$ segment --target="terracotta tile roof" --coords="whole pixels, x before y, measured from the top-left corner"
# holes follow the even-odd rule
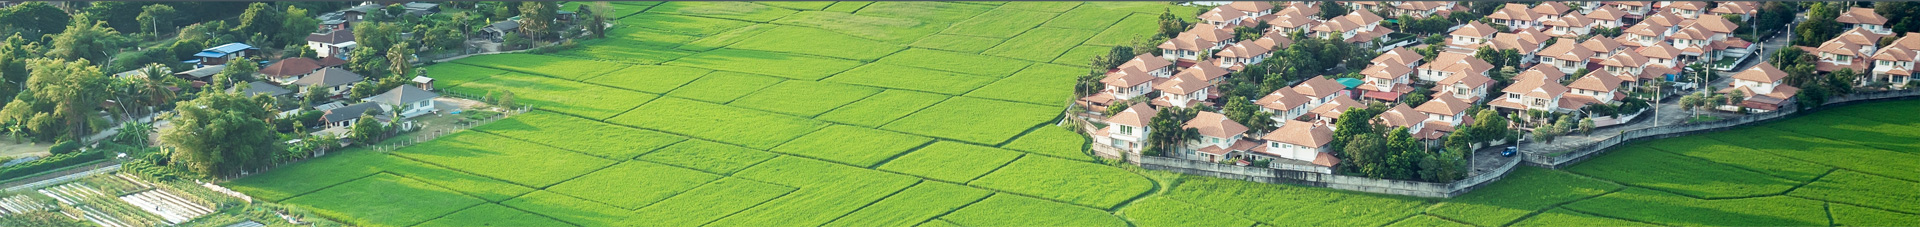
[[[1225,6],[1220,6],[1205,12],[1197,17],[1201,20],[1216,22],[1236,20],[1247,15],[1244,12],[1237,10],[1230,10],[1232,9],[1222,10],[1228,8]]]
[[[1755,64],[1757,65],[1732,76],[1735,79],[1753,81],[1765,83],[1770,83],[1781,80],[1788,76],[1788,74],[1776,68],[1770,64]]]
[[[1436,96],[1427,102],[1414,109],[1431,115],[1454,116],[1463,112],[1472,106],[1472,103],[1449,96]]]
[[[1640,23],[1657,25],[1663,27],[1671,27],[1679,25],[1684,20],[1688,20],[1670,11],[1660,10],[1650,15],[1649,15],[1642,21]]]
[[[1483,60],[1464,54],[1449,52],[1441,52],[1435,58],[1434,62],[1420,66],[1420,70],[1431,70],[1435,71],[1471,74],[1483,74],[1494,67],[1493,65]]]
[[[1568,13],[1555,20],[1550,20],[1542,23],[1550,26],[1569,27],[1591,27],[1595,21],[1586,17],[1576,13]]]
[[[1549,46],[1542,50],[1539,56],[1556,58],[1557,59],[1572,61],[1581,61],[1593,57],[1595,52],[1582,47],[1574,39],[1561,38],[1553,45]]]
[[[1877,46],[1880,38],[1884,36],[1884,35],[1877,34],[1859,27],[1858,27],[1845,31],[1828,42],[1837,41],[1854,45]]]
[[[1269,53],[1273,50],[1255,44],[1253,40],[1244,40],[1224,48],[1215,55],[1225,58],[1251,58]]]
[[[1495,49],[1513,49],[1524,55],[1528,54],[1532,54],[1539,49],[1539,42],[1529,41],[1525,34],[1537,35],[1541,37],[1548,37],[1541,33],[1524,32],[1522,33],[1498,33],[1488,42],[1491,47]]]
[[[1124,67],[1116,71],[1108,73],[1100,82],[1104,84],[1123,88],[1132,87],[1154,80],[1156,77],[1146,72],[1140,71],[1134,68]]]
[[[1529,10],[1535,14],[1544,15],[1559,15],[1571,11],[1571,7],[1568,7],[1565,3],[1556,1],[1549,1],[1545,2],[1541,2]]]
[[[1722,17],[1708,16],[1706,17],[1702,17],[1691,21],[1690,25],[1700,27],[1711,32],[1723,34],[1731,33],[1741,26]]]
[[[1742,1],[1722,1],[1714,8],[1708,11],[1711,13],[1720,14],[1757,14],[1757,7],[1754,2]]]
[[[1138,127],[1145,127],[1151,122],[1151,118],[1157,115],[1157,111],[1147,105],[1130,105],[1127,109],[1107,119],[1108,124],[1124,125]]]
[[[1530,10],[1525,4],[1515,3],[1507,3],[1498,10],[1488,15],[1487,18],[1506,20],[1521,20],[1530,21],[1535,20],[1541,17],[1540,15]]]
[[[1610,5],[1615,5],[1636,6],[1646,6],[1648,2],[1644,1],[1608,1],[1603,4]]]
[[[1319,152],[1315,159],[1312,163],[1316,165],[1328,167],[1332,167],[1338,165],[1341,161],[1336,157],[1332,155],[1328,152]]]
[[[1288,120],[1288,122],[1277,129],[1265,135],[1260,139],[1270,141],[1317,148],[1325,145],[1331,141],[1333,132],[1329,127],[1313,123],[1293,120]]]
[[[1615,90],[1620,86],[1623,81],[1616,75],[1603,69],[1592,71],[1571,83],[1568,87],[1570,88],[1597,91],[1610,92]]]
[[[1456,73],[1438,82],[1438,84],[1445,85],[1461,84],[1470,87],[1478,87],[1486,85],[1492,81],[1491,77],[1475,74],[1468,74]]]
[[[1345,86],[1335,81],[1326,78],[1322,76],[1315,76],[1292,87],[1298,93],[1312,97],[1325,97],[1335,95],[1341,90],[1345,89]]]
[[[1608,52],[1620,49],[1622,45],[1617,40],[1602,38],[1591,38],[1584,42],[1578,44],[1590,51],[1597,52]]]
[[[1513,84],[1502,90],[1503,92],[1521,94],[1525,96],[1540,98],[1550,98],[1566,92],[1569,89],[1555,81],[1550,81],[1541,79],[1529,78],[1523,79],[1516,79]]]
[[[1365,104],[1346,96],[1339,96],[1310,110],[1309,112],[1314,114],[1331,118],[1336,118],[1350,108],[1365,108]]]
[[[1703,2],[1691,1],[1671,1],[1666,7],[1668,8],[1686,10],[1702,10],[1706,9],[1707,3]]]
[[[1537,64],[1523,71],[1522,71],[1515,77],[1514,81],[1523,80],[1545,80],[1554,83],[1558,83],[1567,76],[1566,73],[1562,72],[1556,67],[1545,64]]]
[[[1408,76],[1414,70],[1405,65],[1391,64],[1373,64],[1361,71],[1361,74],[1371,78],[1375,78],[1393,80],[1399,78]]]
[[[1275,15],[1279,15],[1270,20],[1266,21],[1266,23],[1274,27],[1289,29],[1306,28],[1311,28],[1321,22],[1311,19],[1308,14],[1297,11],[1289,9],[1290,10],[1284,10],[1280,13],[1276,13]]]
[[[1622,51],[1601,62],[1600,64],[1605,66],[1624,67],[1641,67],[1646,65],[1649,59],[1635,51]]]
[[[1669,26],[1664,26],[1647,23],[1641,23],[1628,27],[1625,33],[1635,34],[1644,36],[1657,37],[1663,36]],[[1622,36],[1623,39],[1626,36]]]
[[[1591,19],[1606,21],[1618,21],[1628,13],[1613,7],[1598,7],[1600,8],[1587,13],[1585,16]]]
[[[1879,49],[1872,57],[1877,60],[1892,61],[1914,61],[1914,56],[1916,52],[1901,46],[1893,46]],[[1899,67],[1891,67],[1894,68],[1901,68]]]
[[[318,61],[312,59],[301,57],[294,57],[281,60],[259,70],[258,73],[274,77],[282,78],[287,77],[303,75],[313,72],[321,68]]]
[[[1203,81],[1203,82],[1212,81],[1228,74],[1232,71],[1217,66],[1220,64],[1198,64],[1180,71],[1176,77],[1180,75],[1190,75]]]
[[[1158,48],[1165,49],[1204,51],[1211,48],[1217,43],[1234,38],[1230,30],[1224,29],[1217,29],[1211,26],[1195,26],[1194,28],[1182,33],[1158,46]]]
[[[1920,50],[1920,32],[1908,32],[1900,38],[1896,39],[1893,43],[1887,46],[1894,46],[1903,47],[1912,50]]]
[[[1221,114],[1213,112],[1201,111],[1192,119],[1184,123],[1183,128],[1190,128],[1195,129],[1203,135],[1212,137],[1225,138],[1230,138],[1237,135],[1246,133],[1249,129],[1245,126],[1239,123],[1233,121]]]
[[[1285,111],[1293,109],[1311,102],[1313,98],[1307,96],[1296,92],[1292,89],[1276,89],[1275,91],[1257,100],[1255,104],[1266,108],[1278,111]]]
[[[1330,19],[1325,21],[1320,25],[1313,28],[1314,31],[1328,32],[1337,31],[1350,31],[1370,25],[1376,24],[1384,19],[1372,13],[1360,10],[1355,10],[1348,14]]]
[[[1119,68],[1137,70],[1143,72],[1149,72],[1171,66],[1173,63],[1161,57],[1155,56],[1151,54],[1143,53],[1126,62],[1119,66]]]
[[[1498,32],[1498,30],[1487,24],[1476,21],[1472,21],[1466,25],[1448,34],[1456,36],[1479,37],[1488,37]]]
[[[1432,121],[1427,121],[1422,123],[1425,125],[1421,131],[1412,133],[1413,137],[1420,140],[1435,140],[1443,138],[1450,132],[1454,131],[1454,128],[1446,122]]]
[[[1644,68],[1636,81],[1640,81],[1657,79],[1661,79],[1663,75],[1670,74],[1675,74],[1679,72],[1676,69],[1668,67],[1653,66],[1649,66]]]
[[[1195,92],[1203,90],[1212,86],[1205,80],[1199,79],[1189,74],[1180,74],[1162,83],[1156,83],[1154,89],[1174,94],[1192,94]]]
[[[1423,56],[1414,51],[1401,47],[1397,47],[1382,53],[1370,61],[1374,64],[1386,64],[1407,65],[1411,65],[1423,59]]]
[[[1853,7],[1844,12],[1835,19],[1837,22],[1855,24],[1865,24],[1884,25],[1888,22],[1887,18],[1880,15],[1872,8]]]
[[[1288,2],[1286,8],[1281,10],[1282,12],[1287,11],[1294,11],[1302,13],[1302,15],[1311,17],[1316,16],[1320,13],[1320,9],[1317,2],[1294,1],[1296,2]]]
[[[1415,110],[1404,103],[1400,103],[1376,116],[1375,120],[1383,125],[1390,127],[1406,127],[1411,128],[1416,124],[1423,122],[1428,117],[1425,113]]]
[[[1273,9],[1274,7],[1271,3],[1264,1],[1237,1],[1221,6],[1223,7],[1245,12],[1264,12]]]
[[[1680,50],[1664,43],[1659,43],[1653,46],[1643,47],[1638,50],[1639,54],[1646,57],[1656,59],[1675,59],[1680,55]]]
[[[1296,41],[1284,36],[1278,32],[1270,32],[1259,39],[1254,40],[1254,44],[1266,49],[1270,52],[1279,50],[1279,48],[1283,48],[1286,46],[1290,46]]]

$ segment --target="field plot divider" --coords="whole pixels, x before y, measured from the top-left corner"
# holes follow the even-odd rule
[[[1844,105],[1868,101],[1908,99],[1920,97],[1920,90],[1895,90],[1885,91],[1858,93],[1840,97],[1833,97],[1819,106],[1809,107],[1802,111],[1797,103],[1788,103],[1776,111],[1747,115],[1736,118],[1710,122],[1686,123],[1623,131],[1617,135],[1601,141],[1572,149],[1561,155],[1541,154],[1523,152],[1522,157],[1529,165],[1558,169],[1563,168],[1590,158],[1595,155],[1609,151],[1612,147],[1636,141],[1674,137],[1709,132],[1721,131],[1740,126],[1783,119],[1789,116],[1796,116]]]

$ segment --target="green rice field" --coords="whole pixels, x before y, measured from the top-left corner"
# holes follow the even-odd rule
[[[1090,156],[1087,137],[1057,125],[1076,76],[1085,73],[1084,59],[1150,35],[1161,11],[1187,16],[1204,8],[1149,2],[616,2],[621,14],[607,39],[582,42],[580,48],[547,54],[508,54],[473,57],[426,67],[446,90],[474,94],[509,90],[533,111],[393,151],[348,149],[220,184],[262,200],[299,207],[356,226],[1369,226],[1920,226],[1920,127],[1920,101],[1893,101],[1843,106],[1784,120],[1720,132],[1633,143],[1565,169],[1520,168],[1501,181],[1450,199],[1415,198],[1184,175],[1148,170]]]

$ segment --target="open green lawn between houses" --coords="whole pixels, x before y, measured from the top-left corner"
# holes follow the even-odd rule
[[[1184,15],[1199,9],[1156,2],[668,2],[620,3],[623,9],[638,11],[620,20],[611,39],[582,42],[583,47],[547,55],[521,54],[475,57],[426,67],[445,89],[474,94],[508,91],[537,110],[396,151],[346,150],[222,184],[264,200],[298,206],[347,223],[364,226],[576,225],[581,226],[1190,226],[1293,226],[1840,225],[1919,226],[1920,154],[1909,141],[1920,141],[1917,100],[1843,106],[1792,119],[1722,132],[1634,143],[1564,170],[1524,167],[1501,181],[1453,199],[1426,199],[1180,175],[1103,162],[1086,154],[1087,139],[1067,128],[1052,126],[1069,94],[1071,79],[1086,70],[1072,60],[1091,57],[1088,48],[1125,43],[1151,32],[1151,19],[1167,8]],[[806,42],[849,41],[824,47]]]

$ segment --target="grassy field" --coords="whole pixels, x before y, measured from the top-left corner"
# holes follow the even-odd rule
[[[1054,126],[1088,57],[1152,34],[1158,14],[1190,15],[1203,9],[1153,2],[882,2],[616,2],[622,15],[606,39],[581,41],[581,47],[550,54],[509,54],[478,56],[425,67],[443,89],[475,95],[512,90],[517,102],[538,110],[389,152],[347,149],[220,184],[266,201],[289,204],[356,226],[1302,226],[1639,226],[1813,225],[1920,226],[1919,194],[1920,142],[1920,100],[1851,105],[1780,121],[1714,133],[1633,143],[1563,170],[1523,167],[1500,181],[1451,199],[1411,198],[1292,185],[1268,184],[1152,171],[1089,156],[1087,139],[1070,128]]]

